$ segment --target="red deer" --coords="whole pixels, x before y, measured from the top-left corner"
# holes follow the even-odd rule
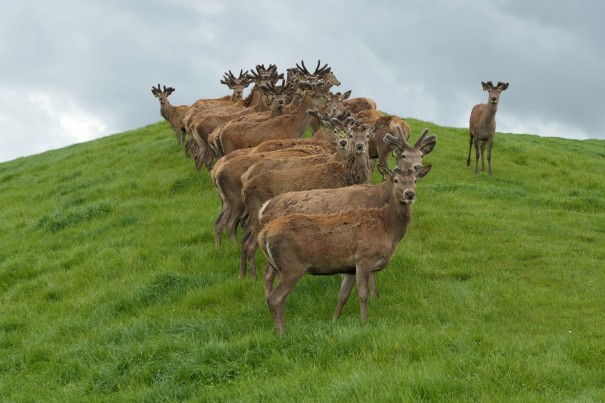
[[[234,74],[229,70],[228,73],[224,73],[223,78],[220,82],[228,86],[228,88],[232,90],[232,94],[216,99],[200,99],[193,103],[190,109],[184,119],[184,123],[187,129],[195,118],[201,111],[216,107],[228,105],[243,100],[243,91],[251,82],[248,76],[248,71],[240,70],[240,75],[236,78]]]
[[[266,158],[289,157],[332,153],[332,147],[323,142],[308,140],[304,143],[288,144],[282,140],[281,144],[277,141],[263,143],[264,147],[257,150],[253,149],[240,149],[218,160],[216,165],[211,173],[213,182],[218,191],[222,206],[220,213],[215,222],[215,245],[220,246],[222,233],[225,228],[232,241],[236,240],[237,227],[246,211],[241,195],[242,185],[242,176],[250,166]],[[267,147],[272,143],[274,147]]]
[[[258,220],[258,212],[264,203],[276,195],[291,191],[325,188],[334,188],[369,182],[370,176],[368,167],[367,148],[369,133],[368,125],[352,126],[351,131],[348,135],[348,151],[343,162],[335,158],[330,161],[317,164],[289,165],[288,169],[276,169],[258,174],[247,179],[242,177],[243,186],[242,195],[246,208],[246,215],[247,219],[245,223],[246,231],[243,238],[242,254],[240,264],[240,276],[245,276],[247,261],[252,278],[256,278],[255,255],[256,247],[256,235],[260,227]],[[255,169],[253,165],[249,170]]]
[[[189,105],[174,106],[169,102],[168,98],[175,89],[171,87],[166,87],[165,84],[162,91],[159,83],[157,88],[152,86],[152,93],[157,99],[158,97],[161,106],[160,111],[162,117],[169,122],[175,133],[178,143],[181,144],[185,136],[185,127],[183,121],[185,115],[190,107]]]
[[[318,275],[345,274],[339,296],[335,317],[339,316],[353,286],[357,281],[361,317],[363,321],[367,320],[368,279],[371,272],[382,270],[390,261],[398,244],[404,236],[412,216],[412,205],[416,198],[415,184],[416,178],[425,176],[431,170],[429,166],[417,172],[386,171],[393,186],[389,202],[380,208],[356,210],[340,214],[326,215],[313,215],[297,214],[279,218],[264,226],[258,236],[258,242],[267,260],[276,272],[279,280],[277,286],[271,292],[266,299],[277,333],[283,335],[285,331],[285,301],[298,282],[305,274]]]
[[[334,214],[362,208],[379,208],[386,204],[390,197],[393,184],[391,181],[385,181],[377,185],[364,184],[332,189],[317,189],[284,193],[277,196],[264,203],[258,214],[259,224],[263,226],[280,217],[295,214]],[[386,133],[384,141],[392,143],[395,147],[396,161],[398,169],[403,172],[409,170],[420,172],[422,168],[423,157],[430,153],[435,147],[437,138],[434,134],[427,137],[429,130],[425,129],[413,146],[409,145],[401,133],[396,137]],[[268,265],[265,270],[265,294],[269,295],[273,281],[275,273]],[[371,275],[370,280],[371,295],[375,297],[376,293],[375,279]]]
[[[320,81],[312,84],[304,81],[299,83],[299,86],[305,89],[305,94],[301,103],[294,111],[262,122],[235,122],[224,126],[215,142],[213,147],[221,156],[229,153],[237,149],[253,147],[264,141],[272,139],[298,138],[302,135],[309,124],[311,117],[306,111],[314,108],[321,109],[327,104],[328,100],[327,95],[321,91],[324,82]]]
[[[483,90],[488,92],[488,100],[487,104],[479,104],[474,106],[471,112],[469,123],[470,131],[469,153],[467,160],[467,166],[470,166],[471,156],[471,151],[474,143],[476,152],[475,155],[476,159],[475,174],[478,174],[478,167],[479,157],[481,155],[482,171],[485,171],[484,152],[487,144],[487,155],[489,175],[492,175],[491,154],[496,126],[496,113],[498,108],[500,93],[507,89],[510,84],[500,82],[494,87],[491,81],[486,83],[482,81]]]
[[[199,113],[193,121],[187,128],[192,137],[198,145],[199,152],[196,156],[196,169],[199,169],[202,163],[210,170],[214,156],[209,149],[208,138],[211,133],[217,128],[222,126],[231,121],[253,113],[267,111],[271,109],[270,101],[268,103],[267,94],[262,90],[263,84],[272,83],[278,80],[282,75],[277,74],[277,67],[272,65],[269,70],[264,70],[262,66],[258,64],[256,73],[250,73],[247,77],[255,81],[255,85],[249,97],[245,100],[225,106],[213,108]]]

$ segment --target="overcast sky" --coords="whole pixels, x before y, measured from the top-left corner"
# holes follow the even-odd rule
[[[173,104],[189,104],[200,98],[214,98],[230,93],[220,81],[224,72],[252,69],[256,64],[276,64],[281,73],[303,60],[308,67],[314,67],[318,59],[329,64],[342,84],[338,91],[352,90],[352,96],[373,97],[380,110],[404,117],[412,117],[447,126],[467,127],[471,106],[488,100],[480,81],[509,82],[511,87],[500,96],[497,132],[525,133],[581,139],[590,138],[605,139],[605,23],[605,2],[598,0],[490,0],[378,0],[296,1],[274,0],[234,1],[173,0],[23,0],[3,1],[0,17],[0,162],[136,128],[161,120],[158,103],[149,90],[159,83],[176,88],[170,99]]]

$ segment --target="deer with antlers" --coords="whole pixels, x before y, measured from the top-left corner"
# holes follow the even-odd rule
[[[298,282],[305,274],[318,275],[345,274],[339,296],[335,317],[339,315],[356,281],[359,295],[361,317],[364,322],[367,318],[368,278],[371,272],[382,270],[390,261],[398,244],[404,236],[412,216],[412,205],[416,198],[415,179],[427,175],[430,170],[429,166],[422,168],[419,172],[394,170],[385,170],[392,184],[392,189],[388,202],[380,208],[361,209],[338,214],[323,215],[299,214],[281,217],[264,226],[258,236],[258,242],[267,260],[279,278],[278,284],[269,294],[266,299],[277,333],[282,336],[285,331],[285,307],[286,299]]]
[[[369,135],[369,127],[359,121],[350,127],[346,137],[347,143],[347,148],[346,152],[334,156],[328,161],[323,162],[314,160],[311,164],[301,160],[291,161],[284,161],[254,175],[248,173],[256,169],[253,165],[242,177],[242,195],[246,208],[245,234],[242,240],[242,253],[240,263],[240,277],[244,276],[248,264],[252,278],[256,278],[256,270],[254,258],[257,247],[256,242],[256,236],[260,227],[258,220],[258,212],[264,203],[276,195],[291,191],[325,188],[335,188],[370,182],[370,175],[368,164],[367,151]]]
[[[176,90],[172,87],[167,87],[164,85],[162,90],[160,84],[156,87],[152,86],[152,93],[157,99],[158,97],[161,106],[160,111],[162,117],[169,122],[175,133],[178,143],[181,144],[185,136],[185,128],[183,120],[187,112],[190,108],[188,105],[174,106],[169,102],[168,97]]]
[[[253,147],[269,139],[300,138],[309,124],[312,117],[306,113],[307,109],[321,109],[325,107],[329,100],[323,89],[323,81],[312,82],[300,81],[297,85],[305,90],[304,96],[300,104],[289,113],[261,122],[236,122],[225,125],[215,139],[213,148],[220,157],[238,149]]]
[[[270,110],[271,105],[267,97],[268,93],[262,90],[263,85],[272,84],[284,75],[277,74],[277,66],[271,65],[265,69],[263,65],[256,65],[256,72],[248,75],[248,79],[254,80],[255,85],[250,96],[246,100],[230,105],[210,110],[199,114],[188,129],[194,139],[198,145],[200,151],[196,157],[196,169],[200,168],[202,163],[210,170],[214,158],[214,154],[209,147],[209,136],[217,128],[222,127],[230,121],[239,119],[250,114],[259,113]],[[256,104],[252,105],[246,102],[251,102],[250,98],[257,98]]]
[[[346,187],[331,189],[316,189],[283,193],[265,202],[259,211],[258,218],[260,225],[264,226],[277,218],[294,214],[330,214],[341,213],[360,208],[378,208],[387,203],[391,193],[393,182],[386,180],[377,185],[362,184]],[[397,166],[399,170],[404,171],[411,170],[417,173],[421,171],[424,157],[432,151],[436,145],[437,138],[434,134],[427,136],[429,132],[428,127],[422,133],[413,146],[409,145],[401,130],[397,131],[398,135],[394,136],[389,133],[384,134],[384,142],[393,146]],[[270,265],[265,268],[265,293],[267,297],[271,292],[275,274]],[[375,297],[377,295],[374,275],[370,274],[370,294]],[[378,164],[379,170],[383,171],[382,166]]]
[[[476,160],[475,173],[478,174],[478,169],[479,157],[481,156],[482,171],[485,171],[484,151],[487,145],[487,151],[488,169],[489,175],[492,175],[491,157],[494,135],[496,127],[496,113],[498,108],[500,93],[508,88],[509,83],[498,82],[495,87],[490,80],[486,83],[482,81],[483,90],[488,92],[488,103],[475,105],[472,110],[469,121],[470,133],[469,152],[467,160],[467,166],[470,166],[473,143],[476,151],[475,156]]]

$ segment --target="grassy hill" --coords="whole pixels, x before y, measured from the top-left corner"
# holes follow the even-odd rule
[[[413,222],[389,266],[377,276],[379,297],[368,304],[369,322],[361,323],[355,293],[338,321],[331,320],[341,278],[306,276],[291,294],[287,306],[288,335],[277,339],[263,295],[262,282],[238,278],[239,247],[225,240],[220,248],[214,247],[213,224],[219,210],[219,199],[206,171],[196,172],[165,122],[39,155],[0,164],[0,399],[4,401],[153,401],[165,400],[237,401],[355,401],[443,400],[602,401],[605,395],[605,143],[496,133],[492,177],[466,167],[468,130],[442,127],[410,119],[414,140],[425,126],[438,135],[438,146],[426,160],[433,165],[432,173],[419,181]],[[265,266],[259,253],[258,267]]]

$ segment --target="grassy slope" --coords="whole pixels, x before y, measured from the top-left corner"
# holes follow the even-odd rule
[[[369,302],[369,323],[362,325],[354,295],[338,322],[331,319],[337,296],[339,277],[305,277],[290,296],[287,307],[288,334],[282,340],[275,337],[260,282],[238,279],[239,248],[226,240],[219,250],[213,245],[213,224],[220,204],[207,172],[195,173],[192,161],[184,159],[166,122],[0,165],[0,399],[5,400],[190,400],[350,400],[449,399],[506,400],[605,400],[605,198],[605,142],[569,140],[497,133],[493,154],[494,176],[474,175],[465,163],[468,147],[468,132],[410,120],[415,138],[427,124],[438,136],[438,145],[428,159],[434,170],[419,182],[414,221],[388,268],[378,276],[380,298]]]

